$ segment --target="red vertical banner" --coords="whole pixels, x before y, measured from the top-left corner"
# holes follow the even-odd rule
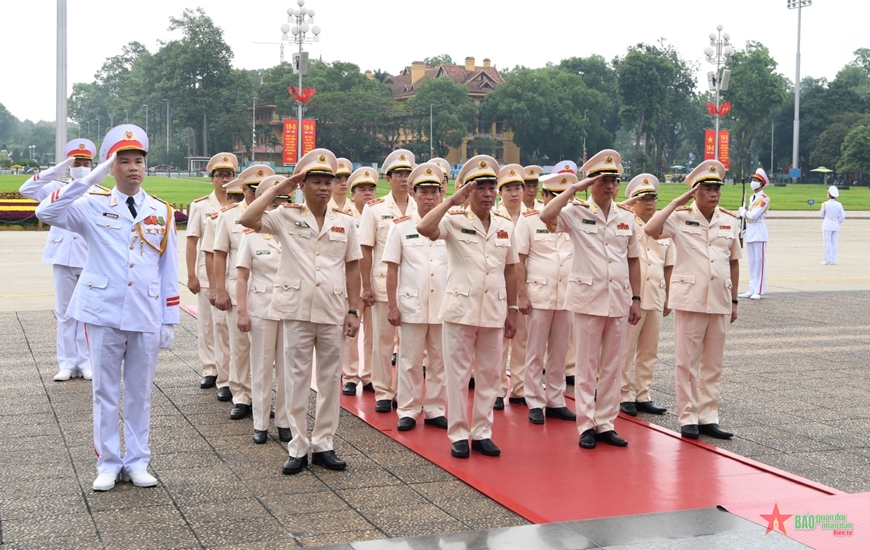
[[[711,129],[705,129],[704,156],[704,160],[715,159],[715,130]]]
[[[722,163],[726,170],[730,169],[730,130],[719,130],[719,161]]]
[[[283,150],[282,161],[284,165],[296,164],[297,159],[298,121],[295,119],[283,119],[283,131],[282,142]]]
[[[316,148],[316,121],[312,119],[303,119],[302,144],[302,155],[306,154]]]

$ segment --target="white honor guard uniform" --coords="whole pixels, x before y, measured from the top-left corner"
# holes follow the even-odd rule
[[[206,255],[202,248],[203,239],[207,222],[211,216],[219,212],[222,206],[216,194],[213,190],[209,195],[198,198],[191,203],[186,233],[186,247],[196,246],[194,274],[200,285],[200,290],[197,294],[198,354],[203,370],[203,382],[200,387],[209,388],[215,386],[228,389],[222,391],[228,393],[230,361],[229,336],[226,313],[212,306],[209,300],[209,284],[206,266]],[[234,179],[238,164],[236,155],[225,152],[213,156],[206,167],[208,172],[213,178],[217,170],[232,173]],[[231,398],[227,394],[226,401]]]
[[[444,417],[446,406],[446,390],[443,357],[442,324],[438,318],[443,298],[448,269],[446,245],[443,240],[431,241],[418,233],[416,226],[421,219],[415,212],[393,219],[384,248],[383,262],[398,266],[398,282],[394,298],[401,316],[397,370],[398,380],[397,397],[399,418],[409,418],[416,420],[422,410],[426,420]],[[419,186],[442,188],[442,170],[435,163],[423,163],[410,173],[409,184],[413,190]],[[424,387],[423,356],[424,350],[427,356]]]
[[[288,447],[290,457],[307,457],[308,450],[318,453],[334,450],[334,435],[338,426],[342,356],[344,348],[344,325],[348,312],[346,265],[362,258],[353,217],[341,211],[327,208],[322,227],[318,227],[314,216],[304,204],[291,204],[263,214],[259,232],[279,236],[283,253],[276,278],[269,317],[283,319],[285,362],[290,392],[290,425],[293,435]],[[293,173],[333,175],[336,165],[335,155],[324,149],[316,149],[303,156]],[[307,422],[313,363],[315,353],[317,397],[314,428],[309,441]]]
[[[150,460],[149,440],[151,387],[158,360],[158,348],[171,345],[173,326],[179,322],[179,291],[176,235],[173,210],[168,204],[147,195],[140,187],[133,197],[120,192],[122,178],[129,180],[138,162],[138,177],[145,177],[144,153],[148,150],[148,139],[143,130],[133,125],[122,125],[111,129],[103,140],[100,156],[109,160],[87,176],[54,193],[40,204],[36,215],[45,222],[78,233],[89,243],[88,256],[68,308],[73,318],[85,323],[93,372],[93,397],[94,445],[99,475],[94,490],[107,490],[114,486],[114,478],[122,471],[138,485],[154,485],[157,481],[145,472]],[[112,191],[89,191],[92,185],[103,179],[111,169],[118,183]],[[118,418],[123,379],[123,422],[126,453],[122,458]]]
[[[91,379],[91,368],[83,324],[68,315],[68,305],[87,256],[87,242],[76,233],[51,225],[41,263],[52,265],[55,295],[55,314],[57,322],[57,358],[59,370],[53,380],[62,381],[78,376]],[[82,178],[90,172],[90,166],[71,167],[77,159],[86,159],[92,163],[96,155],[96,147],[89,139],[73,139],[64,147],[65,162],[31,177],[18,190],[23,196],[40,202],[67,183],[59,178],[65,177],[68,166],[73,180]]]
[[[531,307],[526,321],[528,334],[525,358],[525,396],[530,412],[530,420],[534,423],[543,423],[543,415],[531,414],[535,408],[541,413],[545,407],[549,417],[566,407],[564,393],[566,388],[565,365],[568,345],[573,324],[573,314],[567,310],[565,303],[569,275],[572,263],[573,246],[567,233],[552,233],[540,219],[540,211],[536,209],[526,210],[517,226],[517,245],[520,261],[523,266],[525,284],[520,293],[524,293]],[[556,194],[562,192],[570,185],[577,182],[575,174],[552,174],[540,178],[545,192]]]
[[[748,206],[741,206],[738,212],[739,216],[745,218],[746,224],[744,237],[746,244],[750,278],[748,290],[738,296],[755,300],[759,299],[765,294],[766,264],[766,246],[769,239],[767,226],[765,222],[770,205],[770,198],[762,191],[769,183],[768,176],[762,168],[758,168],[752,177],[751,186],[754,193],[750,199]]]
[[[653,405],[650,392],[657,355],[664,309],[667,302],[667,291],[669,276],[675,260],[675,252],[671,239],[665,238],[655,239],[644,232],[645,222],[636,216],[637,231],[640,247],[640,297],[641,317],[637,324],[628,326],[625,359],[622,371],[620,403],[623,412],[635,416],[638,410],[662,415],[667,410]],[[657,198],[660,182],[654,175],[645,173],[634,177],[626,188],[625,195],[627,199],[652,196]]]
[[[383,402],[388,401],[392,402],[395,398],[397,380],[393,373],[391,358],[398,330],[388,323],[388,308],[386,292],[386,275],[387,267],[382,258],[387,235],[393,219],[416,212],[415,200],[409,194],[406,207],[404,211],[397,205],[392,192],[383,197],[370,201],[363,210],[360,228],[360,246],[372,248],[372,273],[363,273],[362,277],[369,277],[376,301],[372,309],[373,352],[371,361],[372,377],[376,400],[384,407]],[[402,148],[393,152],[386,158],[382,167],[382,173],[386,175],[396,171],[410,172],[415,165],[413,153]],[[381,412],[391,412],[391,407],[375,409]]]
[[[824,239],[825,257],[823,264],[830,265],[835,265],[838,251],[838,238],[839,228],[845,219],[845,212],[843,206],[836,200],[839,195],[839,189],[835,186],[830,186],[828,190],[828,200],[820,207],[820,215],[823,219],[821,228],[823,232]]]

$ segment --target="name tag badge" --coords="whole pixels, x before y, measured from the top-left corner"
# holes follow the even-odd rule
[[[583,224],[592,225],[596,225],[596,221],[591,219],[583,219],[582,222]]]
[[[474,229],[461,228],[461,232],[465,234],[470,234],[474,235],[478,232]]]
[[[384,220],[392,220],[394,217],[394,215],[382,215],[381,219]]]
[[[240,224],[240,220],[236,220],[235,219],[234,224]]]
[[[541,234],[548,234],[549,232],[549,230],[545,229],[538,229],[537,228],[536,233]]]
[[[700,226],[700,223],[696,221],[688,221],[685,223],[689,226]]]
[[[295,224],[296,226],[306,228],[310,228],[310,226],[306,223],[308,222],[300,221],[296,221]]]
[[[272,252],[269,250],[257,250],[256,253],[256,255],[268,255]]]
[[[118,219],[119,215],[114,213],[104,212],[102,215],[109,218],[114,219]]]
[[[419,236],[419,234],[409,234],[404,237],[407,239],[411,239],[418,238]]]

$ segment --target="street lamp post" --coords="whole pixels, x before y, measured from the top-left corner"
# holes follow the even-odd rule
[[[147,136],[148,134],[148,105],[144,103],[143,107],[145,108],[145,130]],[[145,164],[146,172],[147,172],[148,165],[147,154],[145,160]],[[150,135],[149,138],[150,140]]]
[[[430,153],[430,161],[434,157],[433,134],[433,110],[434,104],[430,102],[430,131],[429,135]]]
[[[801,13],[803,7],[808,7],[812,5],[812,0],[787,0],[787,7],[790,9],[798,9],[798,22],[796,62],[795,97],[793,137],[793,152],[792,169],[799,169],[799,144],[800,122],[799,118],[800,106],[800,92],[801,88],[800,73],[800,59]],[[792,177],[792,182],[796,183],[798,177]]]
[[[730,61],[735,51],[730,43],[730,34],[722,31],[724,25],[718,24],[716,28],[717,32],[709,34],[710,45],[705,48],[704,52],[709,62],[716,65],[716,73],[708,72],[708,81],[711,91],[715,91],[715,103],[716,107],[715,122],[715,159],[719,160],[720,91],[727,91],[731,70],[725,69],[720,72],[720,68]]]
[[[587,156],[586,141],[588,131],[584,125],[583,148],[583,163],[585,164],[587,160]],[[587,121],[587,116],[589,109],[584,109],[584,121]]]

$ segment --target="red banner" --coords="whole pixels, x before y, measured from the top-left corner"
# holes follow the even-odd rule
[[[704,160],[715,159],[715,130],[711,129],[705,129],[704,154]]]
[[[283,124],[283,137],[282,142],[283,150],[282,161],[284,165],[296,164],[297,160],[297,151],[298,127],[296,119],[284,119]]]
[[[724,166],[726,170],[730,169],[730,130],[719,130],[719,160]],[[716,144],[715,130],[711,129],[705,129],[704,160],[715,159]]]
[[[302,138],[302,145],[303,155],[316,148],[316,121],[309,119],[303,119]]]

